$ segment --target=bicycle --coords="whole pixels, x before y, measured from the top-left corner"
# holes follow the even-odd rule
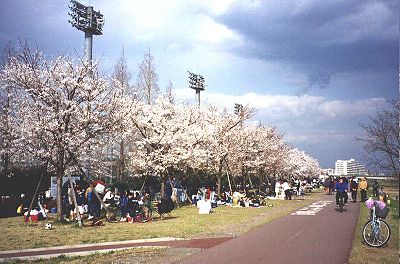
[[[347,192],[339,192],[337,193],[338,197],[339,212],[342,213],[344,209],[343,210],[344,204],[344,199],[345,199],[344,195],[347,195]]]
[[[131,217],[131,221],[137,221],[143,223],[150,221],[152,218],[152,211],[153,211],[149,200],[145,199],[145,200],[142,199],[134,202],[134,205],[132,209],[128,214],[130,219]],[[105,216],[108,222],[113,223],[115,223],[120,222],[123,217],[121,208],[120,207],[116,201],[115,201],[106,206],[105,208],[106,212]]]
[[[120,208],[116,199],[112,199],[109,204],[106,204],[106,206],[104,208],[106,212],[105,211],[105,216],[108,222],[112,223],[116,223],[120,221],[122,217],[122,213]]]
[[[389,225],[382,219],[385,219],[388,213],[389,209],[386,207],[382,209],[374,202],[373,207],[372,205],[370,216],[370,220],[364,225],[363,230],[363,239],[368,246],[375,247],[380,247],[386,244],[390,237],[391,231]]]

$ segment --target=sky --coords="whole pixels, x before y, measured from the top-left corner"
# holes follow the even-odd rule
[[[81,0],[82,4],[92,6],[104,15],[105,23],[102,36],[93,36],[93,58],[99,61],[102,71],[110,76],[116,63],[123,51],[134,80],[145,53],[150,50],[155,59],[160,88],[164,90],[170,81],[173,85],[176,101],[194,103],[195,92],[188,88],[188,71],[203,75],[207,85],[205,91],[201,93],[201,104],[216,104],[233,111],[234,104],[238,103],[255,108],[257,112],[250,122],[277,127],[289,144],[302,150],[319,161],[321,167],[334,168],[335,160],[354,158],[369,167],[361,144],[355,138],[364,136],[360,124],[368,122],[370,117],[388,106],[388,100],[399,99],[399,2],[388,0],[334,0],[330,1],[302,0],[201,0],[145,0]],[[26,39],[50,58],[60,55],[67,55],[77,60],[84,56],[84,33],[68,24],[69,0],[0,0],[0,47]]]

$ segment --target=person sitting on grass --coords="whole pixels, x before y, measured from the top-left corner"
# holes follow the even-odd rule
[[[249,205],[252,207],[259,207],[261,202],[260,201],[259,196],[257,195],[252,195],[250,199]]]

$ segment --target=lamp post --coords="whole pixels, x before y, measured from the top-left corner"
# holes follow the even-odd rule
[[[199,108],[200,106],[200,92],[204,90],[205,90],[205,81],[203,76],[198,74],[195,74],[189,71],[188,70],[189,76],[189,88],[191,88],[195,90]]]
[[[69,21],[73,27],[77,28],[85,33],[85,56],[87,61],[91,66],[92,62],[92,55],[93,35],[102,35],[102,29],[104,25],[104,18],[100,11],[95,11],[92,6],[86,6],[74,0],[70,0],[72,5],[69,7],[72,13],[68,13],[71,17]]]

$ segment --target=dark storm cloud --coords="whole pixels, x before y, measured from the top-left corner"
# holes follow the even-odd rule
[[[247,44],[237,51],[244,56],[250,56],[270,62],[278,62],[288,66],[293,70],[307,75],[310,86],[325,87],[333,76],[340,73],[357,73],[382,72],[388,79],[392,75],[397,77],[398,61],[398,27],[399,23],[398,12],[398,1],[366,1],[299,1],[287,2],[283,5],[276,4],[272,1],[260,1],[257,7],[235,5],[223,15],[216,18],[216,20],[243,36]],[[393,78],[392,84],[398,78]]]

